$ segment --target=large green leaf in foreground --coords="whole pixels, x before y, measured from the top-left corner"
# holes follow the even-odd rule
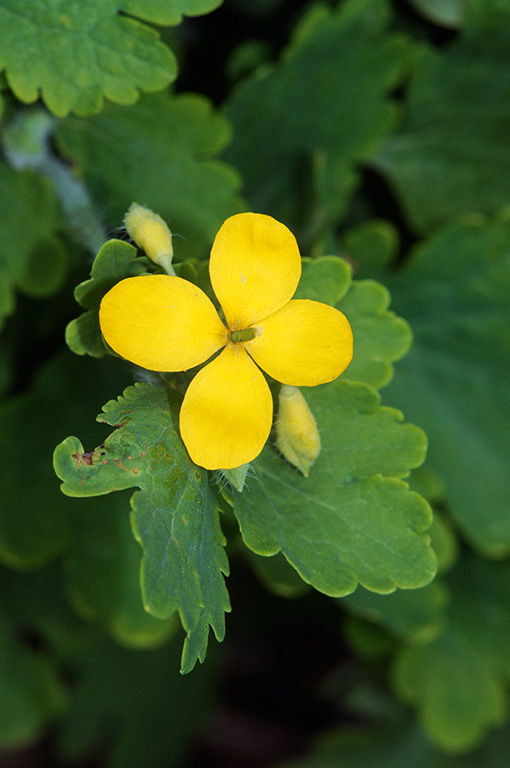
[[[86,181],[94,200],[107,225],[113,229],[121,225],[125,213],[133,201],[150,207],[165,219],[175,235],[174,246],[176,258],[180,260],[190,256],[202,257],[209,251],[217,231],[227,217],[240,211],[242,206],[237,194],[241,181],[233,168],[215,158],[231,137],[228,122],[213,109],[208,99],[198,95],[173,96],[165,93],[145,97],[129,109],[111,105],[100,115],[87,120],[71,117],[59,124],[57,131],[57,143],[63,154],[70,158]]]
[[[510,126],[510,113],[508,109],[508,83],[510,75],[510,4],[481,0],[471,0],[463,34],[444,50],[429,49],[419,60],[408,90],[406,118],[402,129],[391,137],[376,160],[376,166],[385,174],[395,190],[413,228],[420,233],[426,233],[455,215],[478,211],[490,213],[507,204],[510,197],[510,155],[508,145]]]
[[[177,21],[175,2],[173,15],[163,14],[161,0],[103,0],[99,2],[88,0],[30,0],[0,0],[0,70],[5,69],[7,82],[18,98],[25,103],[35,102],[41,94],[47,107],[60,118],[72,111],[80,115],[94,114],[102,108],[104,97],[120,104],[133,104],[141,91],[155,91],[163,88],[175,78],[177,69],[174,55],[160,40],[157,32],[141,22],[120,13],[126,11],[160,23],[168,23],[172,15]]]
[[[321,432],[322,450],[308,478],[304,478],[268,446],[253,463],[255,477],[248,481],[243,493],[233,492],[234,507],[246,545],[260,555],[273,555],[281,551],[305,581],[329,595],[342,596],[352,592],[359,583],[371,590],[383,593],[392,592],[396,587],[413,588],[426,585],[435,575],[436,561],[425,532],[430,524],[431,516],[430,508],[421,496],[408,490],[407,485],[399,479],[406,476],[411,468],[423,463],[426,445],[425,435],[418,428],[403,423],[399,411],[381,407],[377,393],[366,385],[347,382],[337,382],[307,390],[306,396]]]
[[[391,128],[395,111],[388,94],[397,82],[407,49],[404,36],[388,33],[389,7],[385,0],[348,0],[331,12],[325,5],[315,6],[303,19],[281,61],[277,66],[254,73],[233,95],[227,105],[227,113],[234,125],[234,139],[225,156],[242,172],[245,183],[245,193],[252,209],[268,213],[286,222],[299,237],[306,250],[328,231],[344,212],[357,179],[356,164],[374,153]]]
[[[510,363],[510,218],[506,214],[487,222],[478,217],[449,226],[419,249],[412,257],[405,268],[388,280],[396,310],[410,321],[416,338],[411,353],[398,365],[398,372],[388,391],[390,402],[402,408],[408,417],[425,428],[429,437],[428,462],[445,481],[448,502],[456,521],[470,541],[486,555],[500,557],[510,552],[509,478],[510,380],[508,374]]]
[[[178,405],[173,400],[170,405],[165,389],[149,384],[138,384],[128,388],[118,400],[107,403],[98,419],[118,428],[105,442],[90,453],[85,451],[77,438],[69,437],[55,449],[55,469],[61,479],[64,493],[74,496],[93,496],[133,487],[141,488],[131,498],[133,532],[144,551],[142,570],[142,592],[146,609],[158,618],[167,618],[177,609],[188,637],[183,651],[183,671],[189,671],[198,659],[204,659],[210,624],[219,640],[225,635],[224,612],[230,608],[222,573],[228,572],[228,563],[223,548],[224,541],[219,524],[217,506],[208,482],[207,473],[190,462],[176,428]]]

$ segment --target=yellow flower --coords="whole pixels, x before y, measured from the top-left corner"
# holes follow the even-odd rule
[[[223,350],[196,374],[186,392],[180,411],[180,432],[190,456],[197,465],[210,469],[230,469],[251,461],[261,452],[271,429],[273,409],[271,392],[261,369],[281,383],[296,386],[312,386],[333,380],[346,368],[352,357],[352,332],[346,317],[333,307],[312,300],[292,300],[301,275],[301,258],[295,238],[285,226],[265,214],[243,213],[228,218],[218,232],[212,248],[209,269],[212,286],[223,311],[225,324],[220,318],[212,302],[199,287],[181,278],[167,275],[145,275],[122,280],[103,297],[99,313],[101,329],[106,341],[119,355],[144,368],[159,371],[183,371],[203,363],[218,351]]]

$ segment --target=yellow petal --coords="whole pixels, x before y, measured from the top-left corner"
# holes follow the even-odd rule
[[[271,426],[273,406],[271,393],[263,375],[240,345],[229,344],[221,354],[199,372],[188,387],[180,412],[180,427],[181,435],[192,460],[198,465],[210,469],[230,469],[249,462],[259,454],[268,438]]]
[[[242,213],[231,217],[224,222],[215,239],[210,256],[210,277],[215,294],[223,309],[230,330],[241,330],[281,308],[291,299],[297,287],[301,273],[301,260],[297,242],[289,229],[266,214]]]
[[[182,371],[204,362],[227,342],[227,332],[212,303],[202,290],[188,281],[175,276],[159,275],[146,275],[124,279],[113,287],[104,297],[101,303],[99,315],[101,330],[106,341],[115,352],[139,366],[155,371]]]
[[[352,331],[346,317],[335,308],[319,302],[308,300],[293,300],[271,316],[257,324],[258,334],[253,340],[244,343],[244,347],[263,370],[282,383],[297,386],[312,386],[333,380],[344,370],[352,359],[353,349]]]

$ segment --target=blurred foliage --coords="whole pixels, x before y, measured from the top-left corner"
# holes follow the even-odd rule
[[[510,673],[509,471],[510,393],[510,138],[510,3],[506,0],[134,0],[0,0],[0,563],[0,765],[112,768],[207,765],[303,768],[506,768],[509,759],[508,684]],[[298,297],[326,302],[346,313],[354,332],[354,360],[336,383],[302,390],[321,431],[322,450],[307,479],[284,461],[271,440],[247,471],[243,490],[191,463],[180,439],[176,418],[188,375],[158,377],[111,355],[100,334],[97,312],[102,295],[121,278],[158,271],[122,230],[123,215],[133,200],[162,214],[173,232],[177,274],[200,285],[213,299],[206,262],[214,236],[225,218],[244,209],[270,214],[292,228],[304,257]]]

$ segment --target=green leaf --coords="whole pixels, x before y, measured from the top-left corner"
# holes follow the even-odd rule
[[[64,600],[56,574],[38,573],[37,576],[16,574],[2,567],[0,573],[0,695],[0,749],[7,750],[22,748],[41,737],[48,725],[54,722],[64,709],[66,701],[66,695],[59,666],[49,642],[55,635],[66,636],[76,641],[74,621],[70,620],[65,609]]]
[[[482,741],[487,729],[503,723],[507,708],[506,685],[510,671],[510,619],[507,611],[510,600],[510,569],[508,564],[488,563],[473,556],[464,556],[448,577],[448,583],[452,594],[447,624],[443,633],[430,644],[404,648],[397,659],[395,678],[397,690],[405,700],[417,706],[422,724],[431,739],[441,748],[453,752],[471,749]]]
[[[417,427],[402,424],[400,412],[380,406],[377,393],[366,385],[346,382],[336,382],[306,391],[306,396],[321,432],[322,450],[308,478],[304,478],[269,447],[252,463],[257,477],[248,482],[243,493],[233,492],[234,508],[246,545],[258,554],[268,556],[281,551],[306,582],[328,595],[343,596],[353,591],[359,582],[368,589],[383,593],[392,592],[396,587],[415,588],[429,582],[435,573],[436,563],[424,531],[430,524],[430,509],[421,497],[408,491],[407,485],[398,479],[407,475],[410,468],[423,462],[426,438]]]
[[[507,768],[510,734],[510,728],[495,734],[480,750],[468,755],[458,756],[446,755],[434,747],[415,723],[398,723],[372,730],[364,728],[346,728],[328,733],[327,738],[323,738],[316,749],[308,756],[285,764],[286,768],[366,768]]]
[[[510,156],[508,150],[508,136],[510,129],[510,116],[508,110],[507,85],[510,74],[510,6],[496,14],[482,2],[477,21],[466,27],[463,36],[444,49],[427,51],[419,59],[408,90],[406,118],[402,129],[391,137],[375,161],[375,165],[386,177],[394,189],[413,229],[419,233],[426,233],[456,215],[472,212],[493,212],[508,202],[510,195]]]
[[[388,383],[393,375],[392,363],[406,354],[411,344],[411,332],[407,323],[388,309],[390,302],[390,295],[385,287],[373,281],[350,281],[351,269],[346,261],[333,255],[310,260],[303,260],[303,272],[296,298],[308,298],[334,305],[345,314],[352,327],[354,339],[354,352],[353,359],[341,379],[364,382],[378,388]]]
[[[507,374],[510,349],[508,330],[510,323],[510,219],[505,215],[488,222],[476,218],[450,225],[415,252],[405,268],[388,280],[396,310],[410,321],[416,339],[411,352],[399,365],[398,373],[388,391],[389,400],[403,409],[408,416],[426,429],[429,439],[428,460],[432,469],[444,479],[449,507],[457,523],[476,548],[489,557],[502,557],[510,552],[510,518],[508,514],[509,480],[510,380]]]
[[[345,211],[354,188],[358,183],[357,164],[374,153],[393,125],[395,111],[388,95],[398,80],[407,48],[407,41],[402,35],[388,34],[389,8],[384,0],[347,0],[335,11],[330,11],[323,5],[315,5],[302,21],[280,63],[273,68],[266,67],[258,71],[236,90],[227,105],[227,113],[234,126],[234,141],[225,156],[242,172],[245,183],[245,194],[252,209],[268,213],[288,224],[303,245],[306,256],[328,232]]]
[[[92,266],[90,279],[78,285],[75,290],[75,297],[78,303],[88,311],[69,323],[66,330],[66,341],[71,350],[77,354],[82,355],[87,354],[93,357],[102,357],[107,353],[99,325],[98,312],[100,303],[105,293],[109,290],[119,281],[125,278],[142,274],[149,271],[151,263],[146,257],[137,257],[137,248],[123,241],[114,239],[104,244],[97,255]]]
[[[346,231],[342,238],[342,250],[344,257],[352,263],[356,277],[362,277],[379,278],[397,257],[399,245],[399,234],[397,228],[390,222],[384,220],[374,219],[365,222]]]
[[[355,614],[374,622],[386,629],[394,635],[412,642],[429,642],[439,634],[444,622],[444,609],[448,599],[448,595],[443,585],[436,581],[420,589],[412,590],[397,590],[389,595],[380,595],[358,588],[355,593],[342,599],[339,604]]]
[[[455,28],[461,25],[466,7],[467,0],[409,0],[412,4],[424,17],[437,24],[447,27]]]
[[[89,500],[73,505],[72,516],[74,539],[65,557],[66,590],[75,610],[86,620],[100,622],[118,643],[128,647],[147,648],[160,645],[175,631],[176,623],[173,619],[159,620],[144,610],[140,590],[140,550],[132,535],[127,510],[129,501],[124,492],[111,496]]]
[[[122,5],[122,10],[126,12],[160,25],[171,25],[179,23],[184,15],[189,16],[195,16],[207,13],[217,8],[222,4],[223,0],[123,0]]]
[[[236,193],[241,182],[233,168],[215,158],[229,140],[229,127],[224,117],[215,112],[207,99],[197,95],[173,96],[165,93],[142,98],[136,105],[128,109],[110,106],[99,116],[86,120],[69,118],[60,124],[57,131],[57,142],[63,154],[71,159],[85,179],[107,225],[113,229],[119,226],[125,213],[133,201],[148,206],[166,220],[175,236],[174,247],[177,260],[193,256],[201,258],[209,251],[217,231],[227,217],[241,210],[241,203]]]
[[[67,254],[56,233],[61,223],[57,202],[50,184],[40,175],[32,170],[16,171],[0,163],[0,321],[14,310],[14,300],[13,287],[31,296],[40,298],[51,295],[61,287],[67,271]]]
[[[175,78],[177,69],[174,55],[159,39],[157,32],[134,18],[122,15],[123,11],[138,13],[143,18],[162,23],[178,19],[179,4],[173,3],[173,12],[166,19],[161,16],[162,1],[136,0],[104,0],[100,4],[82,0],[57,0],[49,4],[43,0],[3,0],[0,4],[0,26],[3,32],[0,44],[0,70],[5,69],[7,82],[17,97],[24,103],[33,103],[40,95],[50,111],[62,118],[72,111],[79,115],[92,115],[102,109],[104,97],[120,104],[133,104],[141,91],[161,90]]]
[[[75,684],[68,711],[56,736],[58,751],[65,765],[84,764],[100,752],[102,765],[106,768],[139,768],[143,765],[176,768],[183,765],[186,754],[194,744],[209,708],[213,681],[211,664],[196,670],[193,676],[184,679],[178,674],[179,640],[175,639],[161,649],[146,651],[129,651],[114,645],[111,641],[99,637],[84,653],[76,654],[70,663]]]
[[[230,608],[222,573],[228,573],[228,563],[223,548],[224,541],[220,528],[216,502],[209,485],[206,471],[193,465],[187,456],[176,426],[178,404],[172,399],[170,405],[165,389],[149,384],[137,384],[128,388],[118,400],[107,403],[98,419],[117,428],[103,444],[90,453],[85,453],[79,439],[70,436],[55,449],[55,471],[64,482],[61,487],[64,493],[73,496],[96,496],[136,486],[140,489],[131,498],[133,532],[144,551],[141,578],[143,599],[146,609],[158,618],[169,618],[177,609],[188,637],[183,651],[183,672],[191,671],[197,659],[203,660],[206,651],[209,624],[220,641],[225,636],[224,611]]]

